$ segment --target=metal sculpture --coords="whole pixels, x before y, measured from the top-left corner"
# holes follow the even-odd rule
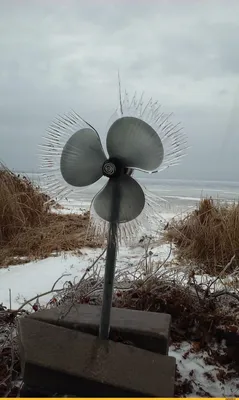
[[[141,185],[132,177],[134,170],[138,170],[148,173],[154,173],[177,163],[185,153],[186,145],[186,138],[180,127],[169,122],[170,115],[161,114],[159,104],[151,100],[144,106],[142,97],[137,101],[136,94],[130,102],[126,92],[123,102],[120,94],[120,106],[112,118],[106,140],[107,156],[103,149],[100,138],[95,128],[73,111],[63,117],[59,117],[49,128],[42,154],[44,166],[48,180],[48,187],[51,192],[67,194],[71,191],[91,185],[104,176],[109,179],[100,192],[96,194],[92,202],[92,209],[97,216],[108,224],[108,238],[106,258],[104,290],[99,335],[101,339],[107,339],[109,335],[112,300],[117,248],[118,229],[120,225],[137,219],[143,211],[145,206],[145,195]]]

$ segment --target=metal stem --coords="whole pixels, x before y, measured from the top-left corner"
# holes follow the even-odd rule
[[[99,333],[99,338],[103,340],[107,340],[109,336],[110,326],[110,321],[112,302],[115,270],[117,250],[117,242],[118,224],[117,222],[119,214],[120,201],[120,197],[119,188],[116,180],[115,182],[112,195],[111,217],[111,221],[115,221],[109,224],[108,242],[107,249],[106,257],[105,276],[104,283],[103,300]]]
[[[112,302],[114,282],[115,268],[117,248],[117,230],[118,228],[116,223],[111,223],[110,225],[108,242],[106,258],[105,275],[104,283],[103,302],[102,306],[100,328],[99,335],[100,339],[106,340],[109,336],[110,324],[110,319]]]

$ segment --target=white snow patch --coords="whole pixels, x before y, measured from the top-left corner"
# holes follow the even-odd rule
[[[223,383],[216,376],[219,370],[226,370],[223,366],[207,365],[204,358],[209,354],[205,351],[191,352],[191,345],[187,342],[183,342],[178,349],[175,345],[171,345],[169,351],[169,355],[176,358],[177,366],[183,380],[186,379],[193,383],[193,392],[186,397],[208,397],[207,394],[209,394],[213,397],[238,397],[239,393],[239,377],[231,379]],[[208,373],[212,376],[212,380],[205,375]],[[183,358],[185,354],[187,358]],[[202,395],[204,391],[206,395]]]
[[[61,275],[65,274],[70,275],[62,278],[57,284],[55,288],[61,289],[65,281],[72,281],[79,280],[86,270],[102,252],[101,248],[92,249],[90,248],[83,248],[78,256],[68,252],[64,257],[63,255],[51,257],[45,259],[24,264],[11,266],[0,269],[0,302],[7,306],[9,305],[9,289],[11,289],[12,301],[12,307],[17,308],[26,300],[51,290],[54,283]],[[141,261],[143,262],[145,257],[145,248],[138,246],[133,248],[123,247],[119,249],[116,266],[116,270],[125,270],[134,272]],[[169,245],[163,245],[152,250],[151,260],[164,260],[167,256],[169,249]],[[101,276],[104,274],[105,255],[98,261],[97,266]],[[46,304],[52,297],[52,293],[40,299],[41,304]]]
[[[9,289],[11,289],[12,299],[12,308],[18,308],[25,300],[50,290],[56,280],[63,274],[69,274],[69,277],[64,277],[56,284],[56,289],[62,288],[63,283],[67,280],[74,281],[74,279],[80,279],[85,271],[101,253],[102,249],[86,249],[81,249],[81,254],[77,256],[70,253],[65,255],[53,256],[46,259],[19,265],[10,266],[4,269],[0,269],[0,302],[7,306],[9,305]],[[116,269],[135,269],[139,262],[144,260],[145,254],[144,244],[143,243],[130,247],[121,247],[118,252]],[[71,213],[82,213],[89,209],[90,202],[85,202],[82,209],[82,202],[68,200],[63,203],[64,209],[53,209],[53,212],[68,214]],[[164,261],[168,254],[170,246],[166,244],[158,246],[156,240],[156,244],[149,245],[149,250],[153,253],[150,257],[151,261]],[[165,213],[161,215],[163,221],[168,222],[175,214],[169,213]],[[105,257],[102,257],[97,264],[99,269],[102,269],[101,276],[104,272]],[[41,299],[41,303],[47,303],[53,295],[48,295]]]
[[[73,281],[75,277],[80,278],[88,266],[91,259],[98,256],[102,250],[100,249],[84,249],[84,254],[79,256],[68,254],[65,256],[59,256],[46,258],[46,259],[19,265],[11,266],[4,269],[0,269],[0,303],[8,307],[9,303],[9,289],[11,289],[12,299],[12,308],[18,308],[23,303],[25,299],[29,299],[35,296],[51,290],[54,283],[61,275],[66,274],[70,275],[62,278],[56,285],[56,289],[62,288],[64,282],[67,280]],[[48,295],[41,301],[48,302],[52,296],[52,295]]]

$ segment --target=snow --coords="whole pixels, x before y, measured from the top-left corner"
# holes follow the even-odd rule
[[[98,249],[84,248],[79,255],[69,254],[52,257],[37,261],[19,265],[10,266],[7,268],[0,269],[0,302],[7,306],[9,303],[9,289],[11,289],[11,294],[12,308],[17,308],[26,300],[50,290],[56,280],[63,274],[69,275],[61,279],[54,288],[58,289],[62,288],[63,284],[66,280],[70,281],[79,280],[86,270],[102,252],[102,248]],[[120,249],[117,260],[116,269],[121,270],[128,269],[134,272],[139,263],[145,257],[145,251],[143,247],[138,246],[134,248],[124,247]],[[162,259],[166,258],[169,251],[168,244],[161,247],[155,247],[152,259]],[[98,268],[103,276],[104,270],[105,257],[103,256],[97,263]],[[53,295],[50,294],[41,299],[41,303],[47,303]]]
[[[182,196],[168,195],[163,196],[166,198],[174,199],[185,200],[193,201],[195,204],[195,202],[199,202],[200,201],[200,197],[196,197]]]
[[[11,298],[12,308],[17,308],[26,300],[50,290],[56,280],[63,274],[69,275],[61,279],[57,284],[55,288],[57,289],[61,288],[66,280],[74,281],[76,279],[80,279],[85,271],[101,253],[103,249],[93,249],[83,248],[80,254],[76,255],[70,253],[63,255],[49,257],[49,258],[19,265],[10,266],[5,269],[0,269],[0,304],[9,305],[9,289],[11,289]],[[144,244],[128,247],[120,247],[118,256],[116,268],[122,270],[126,269],[128,270],[132,269],[132,274],[136,270],[140,262],[144,259],[145,255]],[[66,214],[81,214],[89,209],[90,201],[80,202],[68,198],[60,203],[63,208],[53,208],[53,213]],[[165,244],[158,246],[158,237],[156,242],[152,243],[149,248],[153,254],[150,257],[150,262],[163,262],[167,257],[169,253],[169,245]],[[162,221],[168,222],[176,213],[162,213]],[[101,275],[103,275],[105,258],[103,256],[96,265],[101,271]],[[51,299],[52,295],[50,294],[41,299],[41,303],[45,304]]]
[[[82,214],[89,210],[89,202],[85,201],[84,203],[83,201],[79,202],[70,199],[67,201],[62,201],[60,202],[60,206],[62,206],[62,208],[52,208],[52,212],[60,214]]]
[[[223,384],[217,377],[217,375],[220,371],[227,372],[227,368],[217,365],[209,365],[205,362],[205,358],[208,357],[208,353],[204,351],[195,352],[192,347],[188,342],[182,342],[179,347],[174,345],[170,346],[169,355],[176,358],[177,366],[180,373],[183,379],[187,379],[192,382],[193,388],[193,392],[187,395],[187,397],[226,397],[238,397],[239,393],[239,377],[227,380]],[[210,380],[206,377],[210,375]]]
[[[34,262],[27,263],[19,266],[11,266],[6,269],[0,269],[0,304],[9,305],[9,288],[11,289],[12,303],[12,308],[18,308],[25,300],[50,290],[56,280],[63,274],[69,274],[71,277],[77,274],[81,275],[84,268],[86,268],[86,263],[84,259],[82,259],[80,264],[77,257],[73,255],[67,255],[66,257],[60,256],[54,257],[50,257],[46,259]],[[72,279],[69,277],[64,277],[56,286],[56,288],[60,288],[66,279]],[[44,299],[46,302],[50,299],[50,295]]]

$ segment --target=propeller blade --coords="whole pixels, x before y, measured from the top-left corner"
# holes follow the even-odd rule
[[[133,117],[123,117],[116,120],[109,129],[107,137],[107,149],[110,157],[115,157],[121,159],[125,166],[127,167],[139,169],[150,172],[157,169],[162,163],[164,155],[164,151],[162,143],[156,131],[148,124],[139,118]]]
[[[102,190],[97,194],[93,200],[93,206],[96,212],[100,218],[109,222],[124,223],[131,221],[139,216],[143,209],[145,204],[145,198],[144,193],[140,185],[130,176],[123,175],[118,178],[110,178],[108,182]],[[119,211],[117,214],[117,208]]]
[[[83,128],[74,133],[68,140],[63,149],[60,162],[61,173],[66,182],[71,185],[77,187],[83,187],[94,183],[102,177],[102,167],[106,157],[103,150],[100,139],[96,131],[90,128]]]

